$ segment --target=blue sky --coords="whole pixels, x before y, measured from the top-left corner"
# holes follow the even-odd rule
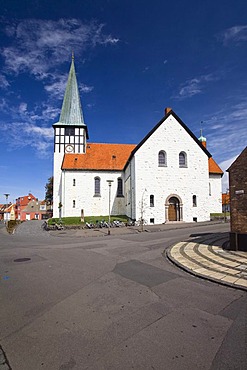
[[[75,56],[75,63],[85,121],[88,127],[90,142],[138,143],[163,116],[165,107],[171,107],[190,129],[199,137],[201,125],[207,140],[207,148],[224,171],[246,145],[247,123],[247,5],[246,0],[209,0],[205,1],[163,0],[144,1],[134,0],[52,0],[0,0],[0,142],[1,146],[0,167],[0,204],[5,202],[4,193],[10,193],[9,200],[13,202],[19,196],[26,195],[30,191],[40,199],[44,199],[44,188],[48,178],[52,175],[53,143],[53,133],[52,124],[58,121],[73,49]]]

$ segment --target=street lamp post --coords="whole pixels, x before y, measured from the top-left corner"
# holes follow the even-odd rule
[[[8,204],[8,198],[10,194],[9,193],[5,193],[4,195],[6,198],[6,207]]]
[[[229,189],[226,189],[225,197],[224,206],[224,222],[227,222],[227,215],[226,217],[227,210],[227,206],[229,203]]]
[[[108,226],[108,235],[110,235],[110,223],[111,207],[111,187],[113,180],[107,180],[109,187],[109,211]]]

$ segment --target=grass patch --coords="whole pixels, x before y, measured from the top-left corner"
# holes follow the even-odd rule
[[[230,212],[225,212],[227,213],[222,212],[224,213],[211,213],[210,216],[213,217],[221,217],[230,216]]]
[[[79,217],[67,217],[61,218],[63,226],[64,225],[70,225],[77,226],[85,224],[86,222],[91,223],[96,223],[96,221],[100,221],[104,220],[108,222],[109,216],[87,216],[83,219],[85,220],[83,224],[81,221],[81,218]],[[128,217],[124,215],[119,215],[117,216],[111,216],[111,221],[118,220],[123,222],[127,222],[128,221]],[[53,225],[51,224],[59,223],[59,218],[52,218],[48,220],[48,225]]]

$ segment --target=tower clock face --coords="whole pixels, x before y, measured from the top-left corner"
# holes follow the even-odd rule
[[[65,152],[68,153],[73,153],[74,151],[74,146],[70,144],[69,144],[65,146]]]

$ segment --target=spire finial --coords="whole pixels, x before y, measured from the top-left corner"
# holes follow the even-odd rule
[[[200,135],[202,138],[202,134],[203,130],[202,127],[203,121],[201,121]]]
[[[72,61],[74,61],[74,51],[72,51]]]

